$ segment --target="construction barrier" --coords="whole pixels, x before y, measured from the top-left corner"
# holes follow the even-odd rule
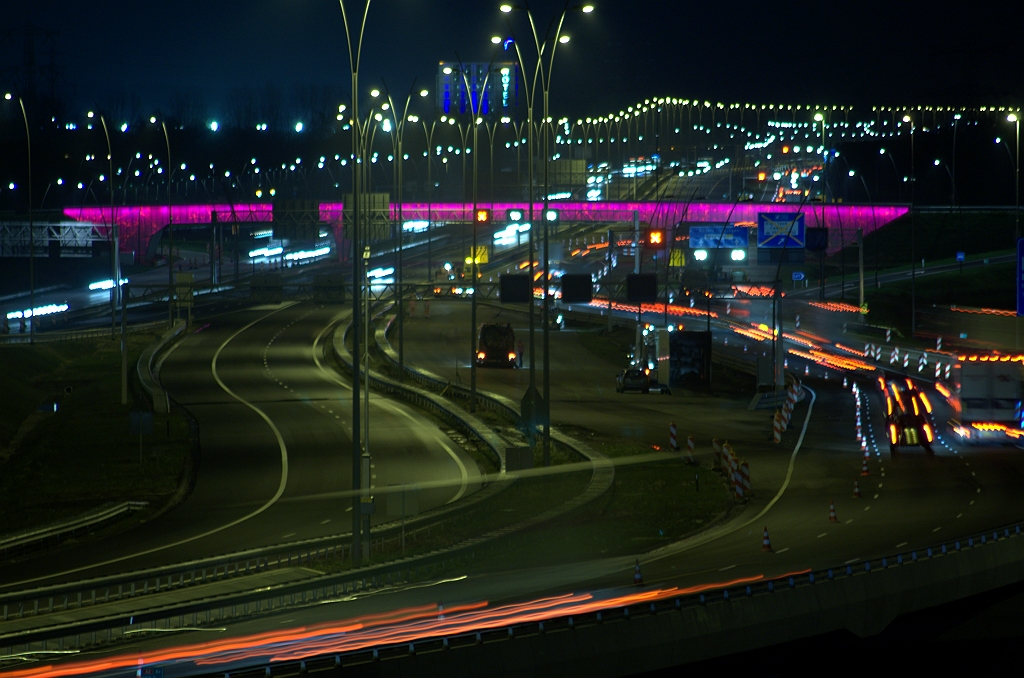
[[[694,457],[695,445],[695,441],[694,436],[690,435],[687,440],[687,461],[690,465],[695,463]]]
[[[679,449],[677,441],[677,431],[676,424],[671,421],[669,429],[669,444],[672,451],[677,452]]]

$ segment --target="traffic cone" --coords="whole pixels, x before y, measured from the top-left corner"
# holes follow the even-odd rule
[[[869,476],[868,461],[868,457],[866,453],[862,461],[862,465],[861,476]]]
[[[861,498],[861,493],[859,487],[859,481],[855,480],[853,494],[853,498],[857,498],[857,499]]]
[[[634,585],[642,585],[643,583],[642,575],[640,569],[639,562],[637,558],[635,565],[633,580]]]
[[[765,527],[763,533],[763,541],[762,550],[768,552],[772,552],[772,549],[767,527]]]
[[[835,508],[834,501],[830,501],[829,514],[829,523],[837,523],[838,521]]]

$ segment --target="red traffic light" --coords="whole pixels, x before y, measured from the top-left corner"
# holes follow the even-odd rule
[[[491,209],[477,209],[475,212],[474,222],[482,224],[486,224],[491,222]]]

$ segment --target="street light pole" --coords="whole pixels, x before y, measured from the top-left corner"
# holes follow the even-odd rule
[[[104,116],[100,115],[101,124],[105,135],[108,152],[108,177],[110,192],[110,213],[112,237],[112,266],[114,285],[111,292],[112,316],[112,334],[116,321],[115,313],[118,300],[120,301],[122,318],[120,342],[122,372],[121,377],[121,405],[127,405],[127,368],[126,339],[124,331],[124,322],[126,303],[120,281],[121,277],[121,272],[119,256],[119,224],[115,218],[114,207],[114,191],[112,161],[112,147],[110,141],[109,131]]]
[[[1007,120],[1015,124],[1016,134],[1015,173],[1015,241],[1020,238],[1020,229],[1019,225],[1020,221],[1020,180],[1019,176],[1020,172],[1020,121],[1019,117],[1015,112],[1008,115]]]
[[[471,370],[470,412],[476,412],[477,378],[477,299],[479,291],[478,282],[477,229],[478,185],[478,137],[479,127],[482,121],[480,114],[483,93],[486,92],[487,83],[491,72],[490,64],[480,89],[480,97],[475,96],[466,73],[465,65],[460,61],[460,71],[471,107],[473,140],[472,181],[472,199],[473,207],[471,215],[472,224],[471,245],[469,256],[472,281],[471,308]]]
[[[549,107],[549,98],[554,59],[558,44],[569,42],[569,36],[560,34],[566,14],[572,8],[589,14],[594,10],[592,5],[570,7],[567,0],[556,22],[552,20],[543,42],[539,39],[532,13],[527,5],[518,8],[526,11],[537,54],[537,60],[534,72],[534,82],[527,86],[535,92],[538,75],[540,76],[543,100],[543,115],[541,129],[544,136],[544,183],[542,220],[544,224],[543,245],[543,278],[542,313],[544,350],[543,419],[543,465],[550,466],[550,376],[549,313],[548,304],[550,272],[548,211],[549,207],[549,138],[551,133]],[[548,43],[548,36],[552,34],[550,26],[557,25],[551,38],[551,50],[545,65],[544,61],[544,50]],[[510,13],[514,7],[506,4],[499,7],[503,13]],[[517,42],[513,40],[521,66],[523,61]],[[531,191],[531,235],[534,230],[532,216],[533,200]],[[532,355],[533,328],[531,323],[531,371],[533,367]],[[532,94],[529,101],[531,114],[530,127],[532,132]],[[534,259],[531,246],[530,262]]]
[[[32,161],[30,128],[23,99],[19,95],[18,100],[23,117],[26,134],[27,150],[28,186],[29,245],[29,267],[30,289],[30,303],[31,315],[29,323],[30,343],[34,345],[35,331],[35,281],[34,260],[35,256],[34,249],[34,217],[32,201]]]
[[[344,26],[350,66],[352,107],[352,150],[353,160],[352,227],[351,232],[353,269],[352,322],[353,349],[352,404],[352,448],[351,452],[352,470],[352,566],[357,567],[363,562],[360,535],[362,524],[362,486],[365,479],[361,478],[362,454],[360,420],[360,389],[361,379],[359,361],[361,320],[360,305],[363,279],[362,251],[360,247],[360,204],[359,193],[361,189],[362,153],[358,102],[358,71],[367,16],[372,0],[365,0],[357,41],[354,46],[343,0],[339,0]]]
[[[912,338],[916,333],[916,253],[915,240],[916,234],[914,208],[915,193],[914,136],[915,127],[912,118],[908,115],[904,115],[903,121],[910,124],[911,165],[910,170],[910,206],[911,240],[911,334]]]

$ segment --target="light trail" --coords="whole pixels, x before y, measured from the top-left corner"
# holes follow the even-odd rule
[[[682,587],[672,587],[604,595],[591,592],[569,593],[490,608],[486,600],[450,606],[426,605],[359,617],[343,622],[333,622],[188,645],[145,653],[134,653],[60,665],[33,666],[6,672],[4,678],[58,678],[106,672],[134,670],[144,667],[181,665],[187,663],[205,667],[257,660],[263,662],[293,661],[330,653],[347,653],[378,647],[408,643],[592,613],[757,582],[766,578],[761,574],[725,581]]]

